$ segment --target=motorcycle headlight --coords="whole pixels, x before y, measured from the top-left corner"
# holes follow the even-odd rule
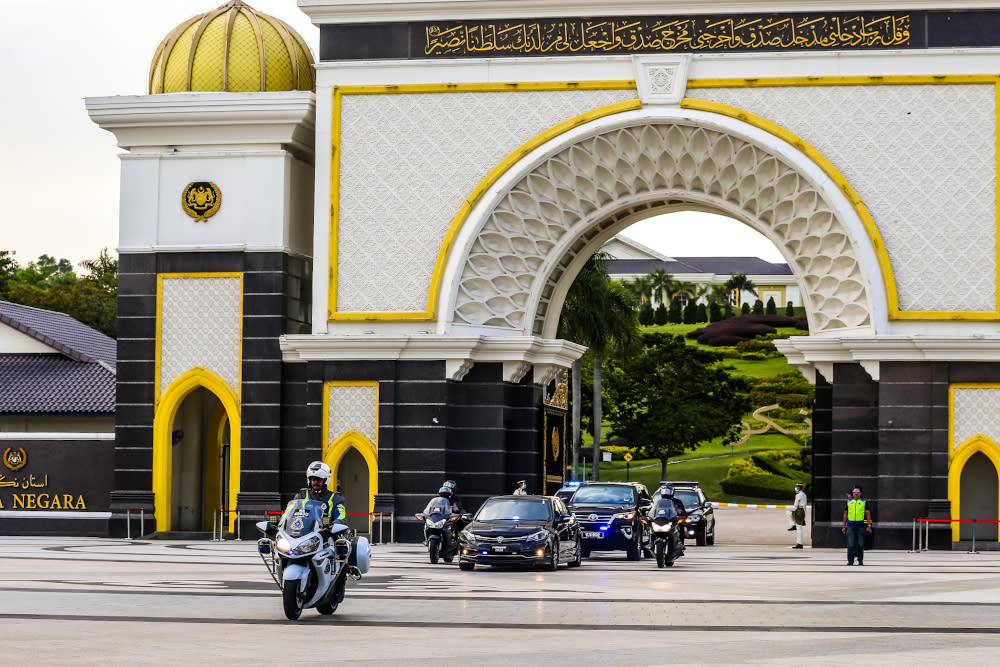
[[[652,525],[652,530],[655,532],[669,532],[673,526],[673,522],[668,522],[661,525],[654,523]]]
[[[442,528],[445,524],[447,520],[443,519],[436,521],[432,521],[428,519],[427,521],[427,525],[433,528]]]
[[[632,520],[636,514],[633,512],[629,512],[627,513],[621,513],[615,514],[614,518],[622,520]]]
[[[476,535],[469,530],[467,529],[461,531],[460,536],[463,539],[472,542],[478,541]]]
[[[276,542],[276,546],[277,550],[283,553],[286,553],[290,550],[291,546],[288,540],[284,537],[279,537]]]
[[[543,541],[547,539],[548,533],[544,530],[540,530],[525,537],[525,540],[530,542],[535,541]]]
[[[314,552],[319,548],[321,541],[318,536],[314,536],[314,537],[302,543],[295,548],[292,552],[302,555]]]

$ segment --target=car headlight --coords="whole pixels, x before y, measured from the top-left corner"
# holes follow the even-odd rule
[[[427,522],[428,525],[433,528],[442,528],[446,522],[446,519],[442,519],[437,521],[432,521],[428,519]]]
[[[633,512],[629,512],[627,513],[621,513],[615,514],[614,518],[622,520],[632,520],[636,514]]]
[[[530,542],[535,541],[543,541],[547,539],[548,533],[544,530],[540,530],[527,536],[526,536],[525,540]]]
[[[291,552],[302,555],[314,552],[319,548],[321,541],[318,536],[315,536],[299,545]]]
[[[655,532],[669,532],[673,526],[673,522],[668,522],[661,525],[654,523],[652,525],[652,530]]]
[[[469,530],[467,529],[461,531],[460,536],[463,539],[468,541],[473,542],[477,541],[477,536]]]
[[[276,546],[277,550],[283,553],[287,553],[291,547],[290,543],[287,539],[283,537],[279,537],[276,542]]]

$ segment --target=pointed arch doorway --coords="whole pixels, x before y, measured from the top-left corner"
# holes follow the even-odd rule
[[[948,479],[949,499],[951,503],[952,518],[1000,520],[1000,450],[1000,445],[983,435],[977,435],[963,443],[957,448],[950,464]],[[997,542],[1000,537],[996,523],[977,523],[975,527],[976,540]],[[956,523],[952,525],[952,541],[971,540],[973,528],[970,523]]]
[[[374,499],[378,489],[378,463],[375,454],[375,445],[359,432],[352,430],[340,436],[328,449],[324,460],[330,467],[333,474],[332,487],[340,491],[344,496],[348,515],[346,524],[360,532],[370,533],[371,524],[370,514],[374,509]]]

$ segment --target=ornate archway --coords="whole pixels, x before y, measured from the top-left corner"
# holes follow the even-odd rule
[[[991,462],[996,472],[1000,472],[1000,445],[993,440],[981,434],[977,434],[961,443],[953,452],[949,463],[948,476],[948,497],[951,503],[951,518],[963,518],[961,505],[962,493],[962,474],[967,463],[977,454],[982,454]],[[960,524],[952,523],[952,541],[958,541],[961,535]],[[1000,516],[1000,498],[997,502],[997,511]]]
[[[450,312],[440,313],[444,321],[475,328],[513,330],[522,334],[553,338],[563,298],[580,265],[609,237],[637,220],[659,212],[686,208],[717,211],[741,220],[769,238],[785,256],[806,296],[812,334],[860,332],[871,333],[886,319],[885,287],[873,240],[858,214],[863,206],[845,196],[845,188],[799,146],[735,118],[687,109],[655,109],[623,113],[595,121],[537,149],[495,184],[469,217],[452,267]]]

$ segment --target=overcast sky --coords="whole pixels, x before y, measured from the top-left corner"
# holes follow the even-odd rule
[[[183,20],[222,4],[222,0],[0,0],[0,83],[5,89],[0,111],[0,142],[3,158],[0,162],[0,249],[14,250],[21,265],[44,253],[76,261],[97,256],[104,246],[114,251],[118,241],[119,163],[114,137],[91,122],[84,107],[84,97],[145,94],[151,57],[162,38]],[[646,221],[629,228],[627,235],[670,256],[755,255],[771,261],[782,261],[779,253],[765,238],[740,223],[716,216],[683,213]],[[292,0],[252,0],[251,6],[291,24],[317,52],[318,32]]]

